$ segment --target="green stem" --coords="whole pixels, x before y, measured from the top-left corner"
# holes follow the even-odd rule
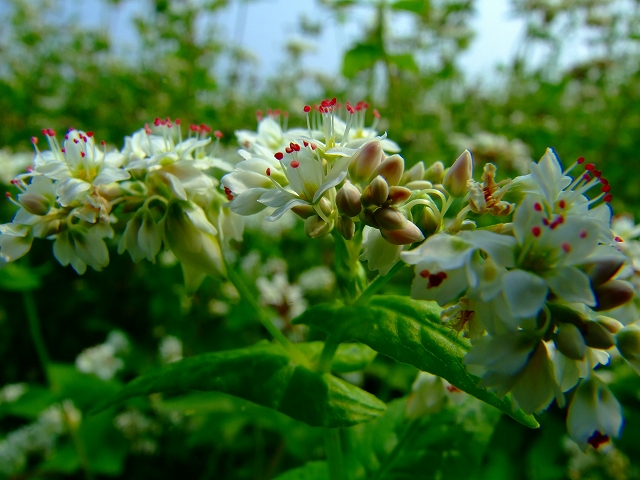
[[[357,231],[352,240],[346,241],[336,230],[332,230],[332,234],[334,238],[335,248],[335,272],[339,289],[346,304],[353,302],[366,285],[366,274],[359,258],[362,242],[362,231]]]
[[[340,429],[336,428],[326,428],[324,431],[325,449],[329,471],[329,478],[332,480],[344,480],[343,471],[343,466],[340,435]]]
[[[402,269],[405,265],[405,262],[399,261],[393,266],[387,274],[377,276],[362,293],[356,300],[355,303],[357,305],[364,305],[369,299],[389,282],[394,275]]]
[[[242,299],[250,305],[256,314],[257,318],[264,327],[272,336],[276,340],[280,343],[296,362],[302,365],[308,366],[308,360],[295,347],[287,338],[273,323],[262,307],[258,303],[253,295],[239,274],[234,271],[230,265],[226,264],[228,277],[238,291]]]
[[[404,431],[395,447],[385,460],[385,461],[382,467],[371,480],[378,480],[385,477],[386,474],[391,470],[405,446],[412,440],[419,431],[420,423],[418,420],[414,420]]]
[[[323,349],[317,366],[317,370],[324,373],[330,373],[331,369],[331,364],[337,350],[339,346],[340,342],[336,340],[337,336],[335,332],[328,335],[325,341]]]
[[[43,337],[37,312],[35,301],[32,292],[23,292],[23,301],[28,321],[31,336],[35,346],[38,357],[48,383],[50,384],[49,369],[50,360]]]
[[[81,467],[84,473],[86,480],[94,480],[94,476],[91,469],[88,457],[86,451],[84,443],[78,431],[71,426],[69,427],[70,435],[80,462]]]

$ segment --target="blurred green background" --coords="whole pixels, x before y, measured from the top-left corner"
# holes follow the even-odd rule
[[[640,101],[640,2],[628,0],[512,0],[509,10],[524,28],[509,60],[471,75],[463,59],[474,39],[473,20],[479,6],[474,0],[317,1],[312,17],[290,18],[291,32],[273,30],[274,37],[295,33],[272,58],[258,58],[244,46],[246,16],[265,1],[94,0],[90,2],[43,0],[0,0],[0,169],[7,184],[17,152],[30,151],[29,139],[43,128],[89,130],[119,149],[124,137],[156,117],[179,117],[185,122],[205,122],[224,133],[223,143],[233,149],[235,129],[255,129],[257,109],[278,108],[290,112],[289,126],[303,125],[302,106],[326,97],[369,102],[383,115],[379,128],[400,144],[406,163],[443,161],[447,165],[466,147],[472,151],[477,164],[494,161],[502,178],[526,172],[526,165],[552,145],[567,165],[580,155],[597,164],[612,186],[614,211],[638,213]],[[162,362],[157,348],[169,334],[181,340],[183,356],[250,345],[267,336],[227,284],[209,278],[194,297],[186,297],[179,268],[168,258],[160,265],[136,264],[112,251],[109,269],[80,276],[53,261],[49,244],[36,243],[28,258],[0,272],[0,385],[27,382],[29,390],[15,402],[0,399],[0,465],[12,433],[31,425],[51,403],[69,398],[85,417],[76,435],[61,434],[53,444],[28,452],[25,463],[8,478],[132,478],[271,479],[289,468],[324,457],[319,432],[278,414],[223,396],[141,401],[122,409],[91,417],[86,415],[92,404],[128,380]],[[467,446],[477,451],[455,478],[516,479],[640,479],[640,454],[637,431],[640,426],[640,381],[625,374],[614,381],[614,390],[624,404],[627,424],[617,447],[602,454],[580,454],[564,437],[564,413],[555,407],[542,416],[543,429],[531,432],[505,417],[480,443]],[[251,257],[254,266],[244,265],[248,278],[285,276],[291,287],[304,283],[299,275],[313,267],[331,264],[331,254],[310,246],[299,225],[286,232],[286,243],[279,232],[264,233],[261,224],[247,232],[245,243],[236,246],[238,266]],[[79,372],[72,365],[83,349],[103,343],[112,330],[123,331],[130,343],[117,376],[106,382]],[[380,357],[356,380],[387,402],[408,394],[416,370]],[[336,61],[337,72],[307,60],[314,50],[323,50],[322,31],[360,25]],[[48,354],[59,366],[46,377],[40,365],[27,320],[28,307],[36,305]],[[331,284],[321,291],[302,290],[308,305],[334,296]],[[427,462],[422,470],[388,478],[436,478],[438,470]],[[0,210],[3,222],[9,222],[16,208],[4,201]],[[406,294],[409,277],[399,278],[392,288]],[[283,305],[272,305],[287,324],[286,297]],[[230,18],[236,23],[218,28]],[[445,452],[432,444],[430,452]],[[265,295],[257,284],[254,293]]]

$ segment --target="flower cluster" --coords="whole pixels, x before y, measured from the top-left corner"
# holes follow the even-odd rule
[[[444,307],[443,319],[472,339],[472,348],[466,359],[469,370],[481,376],[481,385],[495,389],[500,396],[510,392],[516,404],[528,413],[544,410],[555,398],[561,407],[565,402],[565,393],[577,386],[568,414],[568,429],[572,438],[583,447],[590,444],[596,447],[619,434],[622,418],[620,405],[593,369],[609,362],[609,349],[617,346],[624,357],[637,367],[640,350],[640,329],[632,325],[638,318],[633,303],[634,289],[630,283],[620,278],[620,272],[628,259],[621,253],[611,228],[610,187],[601,172],[581,158],[565,171],[554,151],[549,148],[540,161],[531,166],[531,173],[497,187],[492,178],[493,168],[487,164],[481,188],[468,174],[464,199],[468,202],[445,232],[430,237],[418,248],[400,254],[404,261],[417,267],[411,293],[414,298],[434,300]],[[476,229],[462,229],[462,218],[469,212],[484,213],[502,202],[496,194],[518,200],[511,223]],[[601,191],[591,199],[586,195],[597,188]],[[477,208],[476,191],[480,200],[487,207]],[[569,172],[584,169],[572,178]]]
[[[81,275],[88,266],[99,271],[110,263],[106,240],[120,234],[118,253],[128,252],[136,263],[144,258],[154,262],[163,247],[171,251],[181,263],[188,286],[195,289],[207,274],[214,275],[225,272],[220,243],[240,236],[243,224],[226,209],[221,208],[226,198],[216,190],[218,181],[213,174],[214,169],[227,172],[232,166],[214,155],[216,148],[209,150],[211,128],[206,125],[190,125],[188,137],[183,139],[179,121],[156,119],[152,126],[147,125],[126,139],[122,150],[107,151],[104,140],[97,146],[93,133],[70,129],[60,144],[54,130],[48,129],[42,131],[49,144],[49,150],[40,151],[37,137],[31,139],[37,153],[31,166],[11,182],[19,191],[17,197],[8,196],[19,208],[12,222],[0,226],[0,256],[3,262],[14,261],[28,252],[35,237],[53,239],[53,254],[62,265],[70,265]],[[214,137],[220,139],[220,132],[214,132]]]

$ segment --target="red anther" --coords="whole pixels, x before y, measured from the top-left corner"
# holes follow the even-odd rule
[[[299,144],[292,144],[292,149],[297,152],[298,150],[299,152],[301,148]]]
[[[38,138],[34,136],[32,136],[31,139],[31,143],[35,145],[38,143]]]
[[[287,154],[291,154],[293,151],[293,149],[289,147],[287,147],[286,146],[285,151]]]
[[[61,152],[64,153],[66,153],[66,148],[62,147],[64,148],[61,148]]]
[[[86,132],[86,136],[89,137],[93,137],[94,133],[93,131],[88,131],[90,132]]]
[[[267,115],[268,116],[272,116],[273,112],[269,107],[266,111]]]
[[[592,173],[593,173],[593,175],[597,178],[601,178],[602,173],[601,172],[600,170],[596,170],[594,169]]]
[[[300,163],[300,162],[296,160],[292,160],[290,164],[291,167],[295,169],[299,167]]]
[[[309,145],[309,143],[308,142],[303,140],[303,143],[304,147],[308,147]]]
[[[540,203],[536,202],[534,205],[534,210],[538,211],[538,212],[542,211],[542,207]]]
[[[327,108],[329,106],[329,102],[327,100],[323,100],[322,99],[320,107],[321,106],[323,108]]]
[[[430,273],[428,270],[423,270],[419,272],[419,274],[422,278],[426,278],[429,277]]]
[[[228,195],[232,193],[232,191],[226,186],[225,185],[224,190],[225,194]]]
[[[362,102],[358,102],[356,105],[355,110],[357,111],[361,111],[363,109]]]
[[[86,154],[85,152],[80,152],[82,158],[83,158],[87,155]]]
[[[603,201],[608,203],[611,202],[612,198],[612,195],[609,193],[608,193],[603,197]]]
[[[539,237],[541,234],[541,228],[538,226],[534,226],[531,228],[531,232],[534,236],[535,237]]]
[[[73,142],[76,144],[80,143],[79,142],[79,140],[77,139],[73,139]]]
[[[609,183],[609,181],[603,177],[600,178],[600,183],[604,185],[608,185]]]
[[[311,149],[314,150],[317,148],[315,144],[311,144]]]
[[[176,118],[175,123],[176,125],[180,125],[181,123],[181,122],[180,118]]]
[[[347,105],[347,109],[348,113],[353,114],[355,113],[355,109],[350,105]]]
[[[233,196],[232,194],[228,194],[227,197],[228,200],[231,201],[235,198]]]
[[[587,443],[589,443],[593,448],[597,449],[603,444],[609,443],[610,439],[608,435],[603,435],[600,431],[596,430],[593,434],[588,440]]]
[[[336,97],[335,97],[329,102],[330,104],[330,106],[332,106],[336,105],[337,101]]]
[[[55,130],[51,129],[48,129],[47,132],[49,136],[55,136],[56,134]]]
[[[172,128],[173,124],[169,121],[166,121],[165,124],[168,128]]]
[[[87,143],[88,139],[86,136],[82,135],[80,137],[83,142]]]
[[[591,171],[595,169],[595,165],[591,163],[589,163],[584,166],[585,170]]]
[[[189,127],[190,130],[194,132],[198,132],[200,131],[200,127],[198,125],[192,124]]]
[[[41,132],[44,136],[47,136],[48,134],[48,129],[42,129]]]
[[[30,173],[34,171],[34,168],[31,166],[27,166],[26,169],[27,172]]]
[[[162,122],[160,119],[161,118],[156,117],[154,121],[154,125],[156,126],[160,126]]]
[[[305,113],[309,113],[311,110],[311,106],[309,105],[305,105],[303,109],[303,110]]]
[[[580,157],[577,159],[577,163],[579,164],[583,164],[585,162],[585,158],[584,157]]]
[[[548,219],[544,218],[542,220],[544,226],[549,226],[549,222]]]
[[[602,192],[607,193],[609,192],[611,188],[610,185],[603,185],[601,189]]]
[[[283,159],[284,155],[282,152],[276,152],[274,155],[275,158],[280,161],[281,160]]]
[[[212,128],[205,124],[201,124],[200,127],[202,132],[206,133],[210,133],[212,130]]]
[[[65,134],[64,139],[67,140],[68,140],[68,134]]]
[[[153,133],[152,129],[150,128],[148,124],[145,124],[145,125],[144,129],[146,134],[149,135]]]
[[[11,198],[11,193],[9,192],[5,192],[5,196],[8,198]]]
[[[273,115],[278,116],[281,114],[281,109],[277,109],[273,110]]]
[[[107,145],[106,144],[105,140],[101,140],[101,145],[103,146]]]
[[[14,179],[10,180],[10,182],[12,185],[16,185],[20,183],[18,180]]]
[[[442,271],[443,272],[438,272],[437,274],[431,275],[429,277],[427,288],[432,288],[437,287],[447,278],[447,274],[446,273]]]
[[[375,118],[379,119],[380,117],[381,119],[381,116],[378,110],[376,109],[374,109],[373,113]]]
[[[571,245],[567,242],[563,242],[561,246],[563,250],[566,253],[570,253],[572,249]]]
[[[219,130],[217,130],[214,132],[214,136],[218,139],[221,139],[223,137],[223,133]]]
[[[266,170],[266,175],[269,176],[271,175],[271,170],[272,169],[268,168]]]
[[[584,173],[586,174],[583,174],[582,178],[587,181],[591,180],[591,178],[589,174],[588,173]]]
[[[622,237],[616,236],[614,239],[615,241],[620,243],[625,241],[621,238]]]
[[[566,205],[566,203],[564,199],[561,199],[558,204],[558,205],[560,209],[564,209]]]
[[[587,237],[588,236],[588,232],[585,230],[584,230],[580,232],[579,236],[583,239]]]
[[[462,390],[450,384],[446,386],[446,390],[451,393],[462,393]]]

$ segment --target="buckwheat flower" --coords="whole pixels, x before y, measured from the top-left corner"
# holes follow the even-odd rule
[[[363,251],[360,256],[360,260],[367,261],[368,268],[372,271],[378,271],[380,275],[386,275],[397,262],[403,249],[403,245],[395,245],[388,242],[383,238],[379,230],[365,225],[363,232]]]
[[[274,117],[276,115],[269,115],[259,119],[258,128],[257,132],[246,130],[236,130],[235,133],[238,143],[242,148],[248,151],[253,151],[256,145],[266,149],[272,155],[276,152],[282,150],[287,146],[288,142],[283,132],[281,125]]]
[[[570,437],[585,451],[589,445],[597,449],[602,445],[608,443],[611,439],[619,436],[623,424],[622,409],[619,403],[603,381],[593,373],[589,378],[582,381],[576,391],[570,406],[567,419],[567,426]]]
[[[11,403],[17,400],[28,391],[28,385],[25,383],[17,383],[15,384],[8,384],[0,389],[0,404],[5,403]]]
[[[437,412],[443,408],[447,403],[458,404],[465,398],[466,394],[458,389],[442,378],[426,372],[419,372],[417,377],[412,386],[412,390],[407,401],[405,409],[405,416],[409,419],[416,419],[429,414]]]
[[[315,294],[330,292],[335,286],[336,280],[335,275],[332,270],[325,266],[316,266],[302,272],[298,278],[297,283],[304,292]]]
[[[78,274],[85,273],[87,266],[91,266],[94,270],[99,271],[108,265],[109,261],[109,256],[107,247],[104,238],[113,238],[114,232],[110,226],[101,223],[95,224],[91,224],[84,222],[78,222],[78,223],[56,235],[53,246],[53,252],[55,257],[61,265],[66,266],[71,265]]]
[[[7,149],[0,149],[0,182],[5,185],[9,185],[14,178],[31,166],[33,159],[33,154],[25,152],[12,152]]]
[[[175,362],[181,360],[183,357],[182,353],[183,349],[183,345],[181,340],[177,337],[170,335],[166,335],[168,336],[163,337],[159,346],[159,351],[161,362],[165,364]]]
[[[131,444],[132,451],[139,453],[151,455],[157,451],[157,441],[156,437],[161,433],[161,424],[145,415],[136,409],[131,409],[118,414],[114,419],[113,423],[116,429],[120,431]]]
[[[76,359],[76,367],[80,372],[93,374],[105,381],[111,380],[119,370],[125,367],[122,359],[115,356],[119,353],[123,352],[127,347],[120,340],[113,337],[109,337],[106,342],[84,350]]]

